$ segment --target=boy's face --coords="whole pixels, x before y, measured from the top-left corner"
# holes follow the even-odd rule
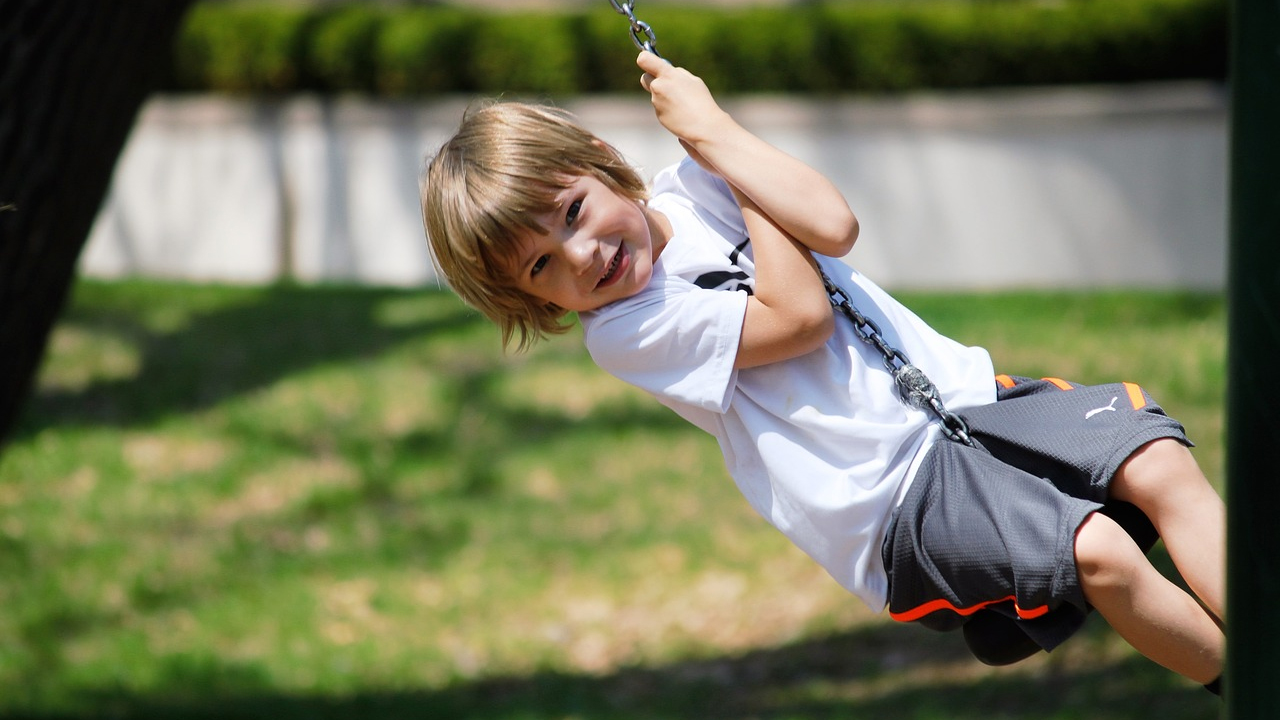
[[[527,232],[519,238],[516,252],[510,260],[509,271],[518,290],[571,311],[590,311],[635,294],[645,287],[651,278],[654,261],[666,243],[666,235],[652,213],[639,203],[617,193],[592,175],[576,176],[567,187],[556,195],[556,208],[537,220],[550,231],[545,235]]]

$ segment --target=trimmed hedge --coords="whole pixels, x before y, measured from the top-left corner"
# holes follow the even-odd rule
[[[1227,0],[1073,0],[964,3],[934,2],[817,2],[794,6],[723,9],[639,4],[638,15],[656,30],[659,51],[723,92],[880,92],[919,89],[1225,77],[1227,58]],[[313,6],[200,2],[192,10],[178,39],[170,90],[260,94],[296,92],[359,93],[387,97],[416,97],[447,93],[601,93],[638,91],[637,72],[626,20],[602,0],[595,9],[554,12],[496,13],[451,6],[361,4]]]

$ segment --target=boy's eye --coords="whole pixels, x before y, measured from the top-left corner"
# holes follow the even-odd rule
[[[566,225],[572,225],[577,218],[580,212],[582,204],[582,200],[574,200],[569,206],[566,212],[565,221]]]
[[[549,255],[543,255],[536,260],[532,266],[530,274],[534,276],[538,275],[545,266],[549,260]]]

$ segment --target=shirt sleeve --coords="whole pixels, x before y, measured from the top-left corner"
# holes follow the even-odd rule
[[[684,404],[719,413],[727,411],[736,380],[734,365],[747,305],[747,293],[705,290],[678,278],[656,278],[644,291],[630,299],[583,315],[584,341],[594,361],[607,372],[670,403]]]

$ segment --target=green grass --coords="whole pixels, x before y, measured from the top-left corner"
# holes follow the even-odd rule
[[[84,282],[54,336],[36,395],[0,462],[0,718],[476,718],[481,720],[766,718],[776,720],[835,718],[1212,718],[1219,705],[1207,694],[1136,655],[1097,619],[1060,651],[1009,668],[989,669],[969,659],[959,638],[892,623],[862,607],[749,510],[725,474],[714,443],[657,404],[593,368],[573,333],[521,356],[503,357],[495,332],[446,293],[349,288],[251,288]],[[990,349],[1002,373],[1141,382],[1189,427],[1208,475],[1221,487],[1224,312],[1219,296],[1119,292],[1102,294],[909,295],[905,300],[946,334]]]

